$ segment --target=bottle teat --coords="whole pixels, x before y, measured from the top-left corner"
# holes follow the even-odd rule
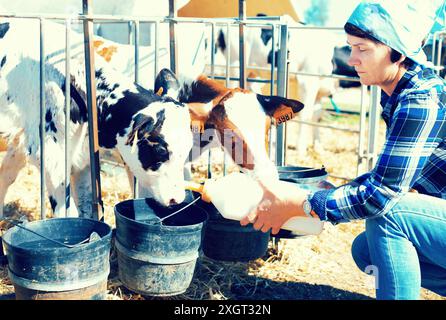
[[[203,184],[197,183],[193,181],[185,181],[185,189],[188,190],[197,192],[201,194],[201,199],[206,202],[210,203],[211,201],[210,197],[209,196],[206,192],[205,190],[205,186],[206,182]]]

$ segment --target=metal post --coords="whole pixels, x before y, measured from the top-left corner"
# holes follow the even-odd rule
[[[100,170],[99,155],[97,111],[96,100],[95,70],[94,65],[94,51],[92,39],[93,37],[93,21],[89,19],[83,20],[84,38],[85,60],[87,97],[89,140],[90,160],[92,188],[92,214],[94,219],[103,221],[103,207],[101,197]],[[83,0],[83,15],[90,15],[91,13],[90,9],[92,0]]]
[[[364,141],[366,126],[366,115],[365,96],[367,93],[367,86],[363,85],[361,85],[361,93],[360,112],[359,135],[358,148],[357,167],[357,171],[356,175],[358,176],[363,173],[361,171],[361,166],[363,162],[365,154]]]
[[[139,21],[135,20],[136,21],[133,21],[134,28],[133,32],[134,38],[133,42],[134,46],[134,57],[135,61],[134,70],[134,79],[135,83],[139,83]],[[134,197],[135,199],[138,195],[139,197],[139,186],[136,177],[133,176],[133,182]]]
[[[239,80],[239,86],[242,88],[246,88],[246,59],[245,50],[244,27],[244,22],[246,19],[246,0],[239,0],[239,57],[240,61]]]
[[[70,208],[70,178],[71,172],[70,149],[69,133],[70,131],[70,105],[71,101],[70,82],[71,77],[70,66],[71,53],[70,46],[71,38],[70,40],[71,28],[71,20],[67,19],[65,22],[66,30],[66,43],[65,78],[65,216],[68,217]]]
[[[159,64],[159,57],[158,53],[159,49],[159,21],[156,21],[155,24],[155,32],[154,30],[155,36],[155,51],[154,70],[154,80],[155,80],[158,74]]]
[[[134,26],[134,52],[135,66],[134,77],[135,83],[138,83],[139,85],[139,34],[140,28],[139,21],[136,20],[133,22]]]
[[[177,61],[177,49],[175,35],[175,21],[170,20],[169,22],[170,46],[170,68],[172,72],[177,73],[178,73],[177,66],[178,68]],[[177,12],[175,0],[169,0],[169,19],[173,19],[177,17]]]
[[[40,24],[40,124],[39,128],[40,136],[40,179],[41,185],[40,189],[41,193],[41,218],[42,220],[46,218],[45,195],[45,134],[45,107],[46,103],[45,98],[45,64],[46,60],[44,46],[44,21],[41,17],[39,20]]]
[[[211,75],[211,79],[214,79],[215,75],[215,52],[214,48],[215,40],[215,22],[212,22],[211,25],[211,43],[210,47],[211,53],[211,69],[210,71]]]
[[[211,72],[212,78],[215,78],[215,72],[214,68],[215,62],[214,48],[215,38],[215,32],[214,27],[215,29],[215,25],[213,22],[212,27],[212,35],[211,54]],[[211,147],[208,151],[208,160],[207,173],[207,177],[208,179],[212,178],[212,167],[211,163],[212,159],[212,154]],[[225,173],[225,166],[223,169],[224,175]],[[225,159],[224,161],[224,167],[225,165]],[[226,82],[226,86],[227,84],[229,82]],[[228,75],[225,76],[228,77]]]
[[[231,49],[230,32],[230,25],[228,22],[226,25],[226,31],[228,40],[226,44],[226,52],[225,56],[226,60],[225,72],[226,78],[226,87],[229,87],[230,85],[230,60],[231,58],[230,53]]]
[[[225,71],[226,79],[225,81],[226,87],[230,87],[230,58],[231,60],[230,53],[231,48],[230,33],[230,25],[228,22],[226,25],[227,42],[226,45],[226,51],[225,55],[226,61]],[[226,153],[223,149],[224,154],[223,157],[223,175],[226,176],[227,172],[227,168],[226,164],[227,158]]]
[[[270,77],[270,95],[274,95],[274,86],[275,82],[274,77],[274,73],[276,65],[275,56],[275,25],[271,23],[272,35],[272,40],[271,44],[272,56],[271,66]],[[270,128],[268,135],[268,154],[270,159],[274,159],[273,150],[273,129],[272,131],[273,126],[271,125]],[[271,124],[272,124],[273,121],[271,119]]]
[[[127,23],[127,27],[128,43],[129,45],[133,44],[133,38],[134,40],[133,31],[133,27],[131,22],[129,20]]]
[[[380,114],[379,105],[381,93],[380,89],[376,86],[371,86],[371,102],[369,116],[370,117],[369,122],[369,130],[368,149],[367,160],[368,166],[368,170],[372,170],[376,162],[377,158],[377,153],[378,137]]]
[[[442,46],[444,38],[442,34],[440,34],[439,37],[438,48],[438,52],[437,57],[436,55],[437,60],[435,65],[437,66],[441,66],[442,48]],[[441,73],[440,72],[439,68],[438,70],[437,68],[437,74]]]
[[[278,59],[277,66],[277,95],[279,96],[286,97],[287,88],[288,70],[288,51],[287,47],[288,37],[288,27],[286,24],[280,26],[280,43]],[[285,135],[286,131],[283,123],[277,126],[276,144],[276,165],[281,166],[285,166]]]
[[[271,24],[272,36],[271,41],[272,39],[271,45],[272,55],[271,68],[270,87],[270,95],[274,95],[274,74],[276,61],[275,60],[275,25],[273,24]]]
[[[435,60],[436,46],[437,32],[435,32],[432,37],[432,45],[431,60],[433,64],[435,64]],[[437,73],[438,75],[438,72]]]

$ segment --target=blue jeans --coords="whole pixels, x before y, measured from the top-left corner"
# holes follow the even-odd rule
[[[380,217],[366,220],[366,231],[357,236],[352,245],[352,251],[353,259],[361,270],[369,274],[375,275],[376,291],[376,299],[418,299],[421,287],[426,288],[442,296],[446,296],[446,200],[414,193],[409,193],[402,197],[398,203],[385,215]]]

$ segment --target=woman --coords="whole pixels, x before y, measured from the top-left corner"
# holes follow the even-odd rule
[[[428,67],[420,44],[444,11],[444,1],[382,1],[364,2],[358,5],[344,27],[352,52],[348,63],[356,68],[362,85],[376,85],[382,89],[382,114],[387,126],[386,140],[378,160],[373,170],[336,189],[320,191],[310,194],[304,191],[295,191],[285,188],[280,183],[264,186],[265,196],[257,209],[240,222],[243,226],[252,221],[255,229],[276,234],[285,221],[294,216],[311,216],[336,224],[358,219],[366,219],[366,231],[357,237],[352,246],[353,259],[362,271],[373,265],[378,271],[376,294],[378,299],[418,299],[421,286],[446,297],[446,84]]]

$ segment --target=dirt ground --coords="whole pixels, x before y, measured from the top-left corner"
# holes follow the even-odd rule
[[[247,263],[218,262],[201,255],[197,263],[194,278],[189,288],[184,294],[162,299],[192,299],[196,300],[209,299],[221,300],[254,299],[300,299],[359,300],[375,299],[374,278],[363,273],[354,264],[350,252],[351,243],[356,236],[364,230],[364,221],[334,226],[327,224],[322,234],[294,239],[283,239],[275,243],[271,242],[267,254],[263,257]],[[314,167],[320,167],[323,163],[329,173],[337,176],[356,177],[356,156],[357,136],[340,131],[335,134],[331,130],[321,129],[321,141],[324,148],[310,149],[306,158],[302,159],[298,157],[292,144],[287,151],[287,164]],[[15,217],[25,215],[31,220],[39,219],[39,172],[33,167],[28,166],[19,173],[18,179],[9,190],[6,199],[5,215]],[[118,202],[131,197],[125,173],[119,166],[112,166],[102,173],[102,193],[105,206],[105,222],[114,226],[113,206]],[[112,267],[108,283],[108,299],[116,300],[155,299],[135,294],[125,288],[118,278],[116,261],[112,261]],[[0,268],[0,299],[14,299],[14,289],[7,275],[7,267]],[[357,126],[355,118],[341,117],[325,114],[323,122],[335,123],[351,128]],[[203,156],[193,167],[196,180],[200,180],[206,171],[206,162],[207,156]],[[224,157],[216,151],[213,155],[213,172],[221,175],[221,166],[218,162]],[[442,300],[446,299],[426,290],[422,290],[421,298],[428,300]],[[338,179],[328,179],[338,185],[343,181]],[[289,128],[291,138],[294,130],[292,123]],[[384,137],[383,125],[380,137]],[[47,213],[51,208],[47,202]],[[0,153],[0,161],[5,154]]]

